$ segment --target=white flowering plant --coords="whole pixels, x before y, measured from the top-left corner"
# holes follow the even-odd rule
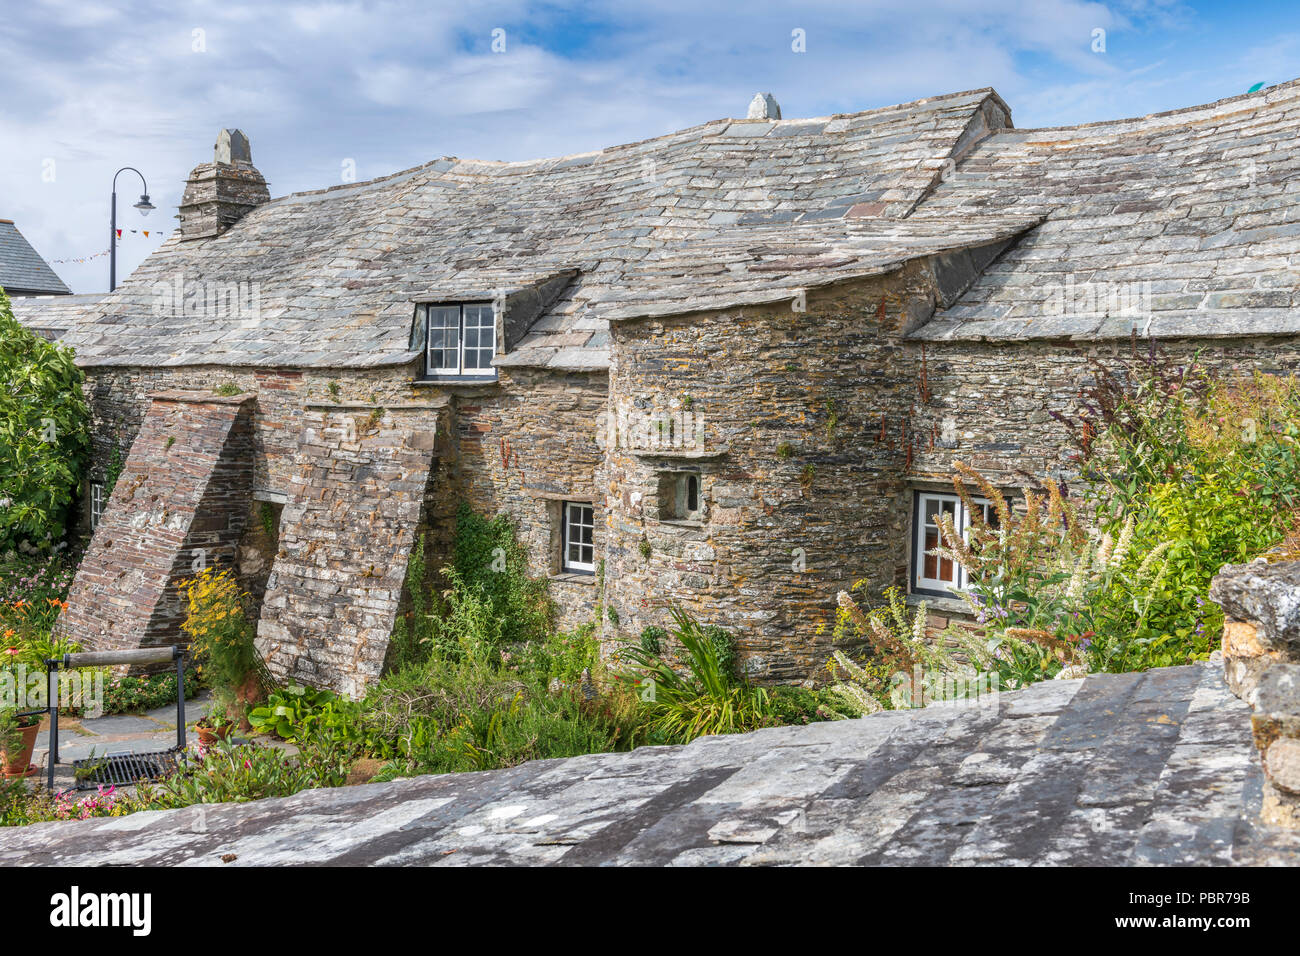
[[[959,462],[954,484],[972,516],[971,527],[963,535],[946,514],[938,520],[943,543],[938,552],[962,565],[969,583],[962,595],[987,634],[987,645],[1006,686],[1014,687],[1050,676],[1077,676],[1106,667],[1110,636],[1133,633],[1149,613],[1168,567],[1168,544],[1159,544],[1138,555],[1133,548],[1135,521],[1127,517],[1114,532],[1096,529],[1051,478],[1044,482],[1044,491],[1025,488],[1021,507],[1013,509],[1003,493],[981,474]],[[973,482],[998,515],[996,523],[984,523],[966,482]]]

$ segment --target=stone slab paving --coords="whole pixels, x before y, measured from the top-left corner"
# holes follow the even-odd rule
[[[884,713],[861,719],[702,739],[684,747],[645,747],[632,752],[534,762],[502,771],[432,776],[302,793],[286,799],[145,813],[123,818],[42,825],[0,832],[0,866],[55,864],[221,865],[222,855],[235,854],[229,865],[738,865],[842,864],[1043,865],[1300,864],[1300,832],[1256,824],[1261,778],[1250,737],[1249,710],[1226,690],[1218,662],[1135,674],[1052,681],[1003,695],[992,705]]]

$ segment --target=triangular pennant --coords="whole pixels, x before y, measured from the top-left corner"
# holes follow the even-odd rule
[[[122,235],[122,230],[117,228],[116,233],[118,238],[120,239]]]
[[[149,231],[143,231],[143,236],[147,238],[149,235]]]

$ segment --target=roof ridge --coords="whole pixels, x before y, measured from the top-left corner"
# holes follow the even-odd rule
[[[1300,78],[1296,78],[1255,91],[1239,94],[1204,103],[1136,116],[1094,121],[1089,123],[1043,127],[1021,128],[999,132],[1031,133],[1081,130],[1099,127],[1141,123],[1145,121],[1211,109],[1250,98],[1259,98],[1266,101],[1260,105],[1267,105],[1267,96],[1278,92],[1294,88],[1292,96],[1279,99],[1292,99],[1300,95]]]
[[[451,163],[455,166],[469,165],[500,168],[556,165],[583,158],[604,156],[695,133],[713,126],[727,126],[739,122],[782,124],[828,122],[905,109],[981,94],[994,97],[1010,115],[1010,108],[992,86],[943,94],[852,112],[843,112],[811,117],[794,117],[778,120],[753,120],[743,117],[719,118],[640,140],[574,153],[517,160],[497,160],[444,156],[372,179],[309,190],[294,191],[272,199],[270,204],[297,197],[320,195],[382,184],[387,181],[414,174],[443,162]]]

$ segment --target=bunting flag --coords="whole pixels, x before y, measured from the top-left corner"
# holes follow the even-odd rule
[[[103,251],[84,257],[75,257],[47,260],[52,264],[77,263],[81,263],[100,258],[109,254],[110,250],[103,250]]]
[[[111,250],[104,250],[87,256],[46,260],[51,264],[83,263],[100,258],[109,254]],[[167,234],[163,231],[151,230],[145,231],[141,229],[140,233],[147,239],[151,234],[160,239]],[[124,230],[116,229],[117,240],[120,245]],[[132,233],[137,233],[137,230],[128,230]]]

